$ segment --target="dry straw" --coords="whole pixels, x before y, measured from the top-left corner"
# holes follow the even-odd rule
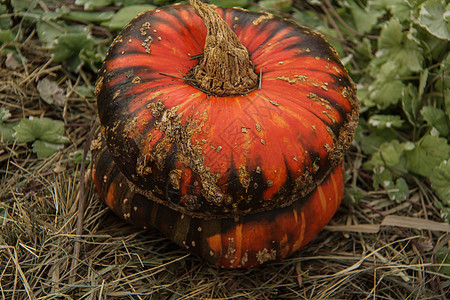
[[[6,68],[5,57],[1,58],[0,79],[0,107],[11,111],[12,121],[31,116],[39,117],[44,116],[64,121],[67,135],[71,142],[63,150],[46,159],[39,159],[32,153],[30,144],[0,144],[0,299],[251,299],[444,299],[450,288],[450,277],[440,273],[435,253],[443,246],[449,247],[448,225],[442,222],[438,212],[432,205],[434,197],[426,185],[418,182],[416,190],[411,190],[411,198],[403,203],[395,203],[389,200],[385,192],[373,191],[367,178],[356,168],[362,158],[356,147],[347,157],[348,186],[357,185],[367,191],[359,205],[341,207],[329,226],[310,245],[286,260],[249,270],[222,270],[210,266],[170,242],[153,229],[145,231],[126,224],[111,213],[99,200],[92,186],[88,167],[83,178],[85,182],[81,225],[77,225],[80,198],[80,165],[73,162],[70,155],[77,150],[82,150],[97,115],[94,97],[84,97],[77,93],[75,87],[81,85],[91,85],[95,80],[92,74],[68,74],[62,67],[52,65],[46,49],[41,48],[31,37],[25,44],[15,45],[25,62]],[[41,101],[36,86],[38,81],[45,77],[56,80],[68,98],[63,107],[48,105]]]

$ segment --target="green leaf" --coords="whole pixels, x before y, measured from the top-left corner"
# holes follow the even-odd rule
[[[440,165],[442,161],[447,160],[450,154],[450,147],[447,143],[446,139],[431,135],[427,135],[415,143],[415,148],[411,151],[406,152],[407,164],[407,169],[412,172],[426,177],[430,177],[433,172],[434,168]]]
[[[63,136],[64,132],[64,124],[62,121],[58,121],[47,118],[37,119],[38,118],[29,117],[29,119],[22,119],[19,124],[19,125],[15,127],[16,131],[14,135],[15,138],[18,143],[25,143],[33,141],[38,139],[44,141],[51,143],[57,143],[59,144],[66,143],[69,141],[67,137]]]
[[[209,3],[223,8],[240,7],[244,8],[249,6],[249,0],[210,0]]]
[[[73,163],[76,164],[81,164],[83,155],[83,150],[78,150],[70,154]],[[91,158],[91,154],[90,150],[87,154],[85,162],[86,164],[86,166],[90,164]]]
[[[93,97],[94,95],[94,87],[92,86],[78,86],[76,87],[75,88],[76,92],[83,96],[84,97]]]
[[[80,55],[80,51],[94,47],[94,41],[87,31],[82,33],[69,33],[61,36],[56,40],[54,44],[54,48],[51,52],[54,58],[53,61],[57,63],[60,62],[65,62],[68,67],[69,71],[79,71],[83,64],[82,58],[81,60]]]
[[[397,128],[401,127],[404,121],[405,120],[402,120],[400,116],[396,115],[374,115],[369,118],[368,122],[370,125],[379,129],[388,128]]]
[[[444,111],[438,108],[437,108],[430,106],[424,106],[420,112],[423,117],[427,123],[431,126],[435,127],[439,132],[441,136],[447,136],[449,133],[449,127],[447,122],[447,118]]]
[[[305,25],[311,28],[317,28],[323,25],[323,23],[313,11],[309,10],[304,11],[295,9],[294,12],[291,17],[293,21],[294,21],[301,26],[305,26]]]
[[[424,58],[421,49],[415,41],[411,40],[408,36],[408,32],[403,32],[403,28],[398,19],[392,17],[382,30],[378,42],[378,50],[377,52],[378,60],[382,63],[390,62],[395,66],[396,74],[402,75],[406,75],[412,72],[416,72],[421,71]]]
[[[54,103],[58,105],[63,106],[66,100],[63,89],[59,87],[57,83],[46,78],[44,78],[38,82],[37,87],[39,93],[42,100],[49,104],[53,104]]]
[[[437,263],[441,265],[439,268],[438,272],[445,275],[450,276],[450,252],[449,248],[445,247],[443,247],[439,249],[436,256],[437,256]]]
[[[7,14],[8,12],[6,5],[2,4],[0,6],[0,17],[1,15],[0,22],[0,29],[2,30],[6,30],[10,29],[11,25],[12,25],[12,21],[10,17],[2,16],[3,15]]]
[[[446,2],[442,0],[428,0],[421,7],[419,16],[418,21],[419,25],[425,28],[428,32],[437,37],[446,40],[450,40],[450,29],[449,16],[448,5],[446,9]]]
[[[36,26],[37,33],[40,40],[42,42],[48,46],[52,45],[54,43],[58,36],[60,36],[66,33],[67,31],[65,28],[53,22],[49,22],[39,21]]]
[[[114,1],[110,0],[75,0],[75,5],[82,6],[86,10],[93,10],[97,8],[109,6]]]
[[[100,68],[104,58],[105,57],[107,52],[107,48],[103,46],[97,46],[99,47],[88,49],[81,49],[80,53],[79,54],[80,59],[88,66],[90,67],[93,72],[97,73],[98,69]]]
[[[409,1],[401,0],[370,0],[369,5],[370,11],[379,10],[385,10],[389,11],[392,15],[402,21],[409,19],[411,16],[411,6],[409,5]]]
[[[405,86],[402,92],[402,108],[410,124],[414,126],[417,126],[417,121],[416,123],[417,118],[418,108],[419,103],[418,99],[417,92],[413,85],[411,83],[407,85],[409,86]]]
[[[33,143],[32,148],[33,146],[33,152],[36,153],[39,158],[44,158],[48,157],[64,148],[64,146],[60,144],[51,143],[39,140],[37,140]]]
[[[4,123],[0,122],[0,143],[10,143],[14,142],[14,136],[13,138],[14,131],[14,127],[17,126],[18,122],[6,123]]]
[[[394,185],[391,172],[389,170],[382,166],[377,166],[372,170],[374,171],[373,180],[373,185],[374,189],[378,189],[380,186],[384,188],[389,186]]]
[[[1,123],[7,120],[11,117],[11,112],[10,114],[9,110],[2,108],[0,108],[0,123]]]
[[[135,17],[139,14],[145,11],[154,9],[157,7],[153,5],[131,5],[133,6],[128,6],[121,9],[113,15],[111,19],[105,22],[102,22],[102,26],[108,27],[111,30],[120,30],[127,24]]]
[[[107,20],[111,19],[114,14],[114,12],[110,10],[108,11],[70,11],[67,15],[68,18],[73,19],[79,21],[94,23],[98,24]]]
[[[349,2],[350,9],[357,31],[363,33],[367,33],[371,31],[374,26],[378,23],[378,19],[381,15],[381,12],[373,10],[369,11],[366,7],[365,9],[361,8],[358,4],[354,2]]]
[[[381,109],[387,108],[388,106],[397,104],[401,98],[403,90],[405,86],[401,80],[388,80],[385,78],[380,78],[382,79],[377,79],[369,89],[369,96],[374,103]]]
[[[20,12],[29,11],[33,10],[36,6],[38,2],[34,0],[11,0],[11,4],[14,10],[14,12]]]
[[[292,0],[262,0],[258,3],[263,9],[268,10],[279,11],[284,12],[288,12],[291,10],[292,6]]]
[[[436,192],[438,196],[445,205],[450,206],[450,164],[448,160],[444,160],[438,167],[436,167],[433,171],[430,177],[432,187]]]
[[[361,149],[364,154],[370,155],[378,151],[383,143],[389,142],[398,138],[396,134],[392,129],[383,128],[385,129],[379,129],[371,127],[368,124],[362,117],[358,124],[355,134],[355,141],[360,144]]]
[[[395,183],[395,185],[393,185],[389,184],[389,187],[385,187],[385,191],[386,190],[389,197],[392,201],[401,202],[405,200],[409,197],[409,188],[404,178],[398,178]]]
[[[368,169],[372,169],[377,166],[385,166],[396,169],[398,171],[404,173],[406,170],[406,160],[404,152],[414,149],[414,144],[410,142],[401,143],[397,140],[391,140],[393,141],[383,143],[380,147],[378,151],[372,155],[371,159],[364,164],[364,167]]]
[[[343,201],[346,205],[348,205],[353,206],[358,204],[361,198],[368,194],[363,190],[357,187],[346,188],[345,191]]]
[[[14,40],[15,38],[15,34],[10,30],[1,30],[0,28],[0,42],[3,43],[9,42]]]
[[[379,167],[374,168],[373,185],[376,190],[381,186],[386,191],[388,196],[392,201],[401,202],[409,197],[409,188],[406,182],[403,178],[399,178],[394,182],[391,172],[383,167],[377,166]]]
[[[3,123],[11,117],[11,113],[7,110],[3,108],[0,108],[0,142],[3,143],[7,143],[15,141],[13,135],[14,131],[14,127],[18,124],[16,122],[12,123]]]

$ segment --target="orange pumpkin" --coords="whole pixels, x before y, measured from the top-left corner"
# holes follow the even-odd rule
[[[104,61],[96,86],[101,133],[93,148],[93,179],[100,196],[112,210],[127,221],[144,226],[154,226],[174,241],[216,265],[227,268],[256,266],[269,260],[282,259],[309,242],[327,223],[337,210],[343,195],[342,159],[351,142],[357,122],[359,107],[353,83],[331,47],[321,36],[305,28],[266,13],[256,13],[238,9],[213,9],[197,0],[191,1],[192,6],[180,4],[142,13],[129,23],[114,41]]]

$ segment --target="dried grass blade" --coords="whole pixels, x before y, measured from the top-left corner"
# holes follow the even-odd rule
[[[424,230],[437,231],[450,232],[450,225],[446,223],[443,223],[424,219],[411,217],[390,215],[384,218],[381,224],[383,226],[396,226],[408,228],[420,229]]]
[[[379,232],[380,228],[380,225],[376,224],[360,224],[356,225],[329,225],[325,227],[325,230],[336,232],[342,231],[343,232],[350,232],[371,233],[375,233]]]

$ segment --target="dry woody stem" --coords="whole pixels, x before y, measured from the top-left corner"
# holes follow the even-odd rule
[[[195,85],[209,94],[221,96],[236,95],[243,95],[257,88],[258,84],[258,76],[254,71],[254,67],[249,57],[248,51],[241,43],[236,35],[216,11],[209,5],[205,4],[198,0],[190,0],[191,5],[199,16],[203,19],[207,29],[207,35],[205,43],[204,54],[199,60],[198,64],[192,68],[186,78],[191,79],[195,79]]]

